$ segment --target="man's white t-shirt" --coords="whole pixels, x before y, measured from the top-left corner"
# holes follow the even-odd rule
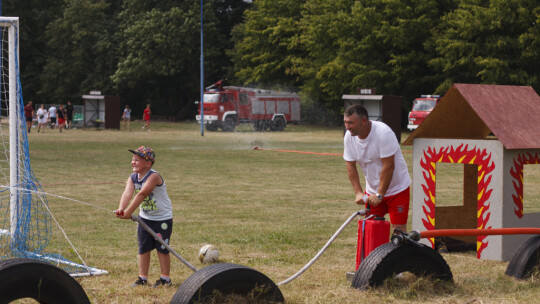
[[[53,106],[49,108],[49,114],[51,118],[56,118],[57,114],[56,116],[56,108],[57,107]]]
[[[356,161],[360,167],[366,179],[366,185],[365,189],[368,194],[376,194],[379,185],[382,166],[381,158],[385,158],[394,155],[394,161],[395,165],[393,175],[385,196],[389,196],[397,194],[408,188],[411,183],[411,181],[406,163],[401,152],[400,146],[394,133],[386,124],[376,121],[371,121],[371,129],[369,134],[365,139],[361,139],[357,136],[352,136],[348,130],[344,137],[344,152],[343,157],[345,161]]]

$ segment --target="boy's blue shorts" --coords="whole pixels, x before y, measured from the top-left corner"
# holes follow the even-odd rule
[[[138,225],[137,233],[138,237],[139,247],[139,255],[155,249],[159,252],[166,254],[170,252],[152,236],[140,225]],[[158,221],[154,221],[141,218],[141,220],[145,223],[158,235],[168,244],[172,233],[173,220],[171,219]]]

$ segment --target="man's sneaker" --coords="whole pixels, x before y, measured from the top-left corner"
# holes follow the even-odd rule
[[[147,285],[147,280],[145,279],[140,278],[142,277],[138,277],[138,278],[134,284],[133,283],[132,287],[141,286]]]
[[[171,286],[172,284],[171,280],[168,281],[163,279],[164,278],[161,278],[156,281],[156,282],[153,286],[154,288],[160,286],[160,285],[167,286]]]

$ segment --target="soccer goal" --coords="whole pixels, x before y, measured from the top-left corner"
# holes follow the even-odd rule
[[[30,163],[29,149],[21,84],[19,74],[19,17],[0,17],[0,165],[0,259],[21,258],[37,259],[55,264],[74,276],[107,274],[107,271],[89,267],[85,263],[81,264],[73,262],[59,255],[46,252],[52,232],[52,215],[49,209],[47,199],[39,182],[34,175]]]

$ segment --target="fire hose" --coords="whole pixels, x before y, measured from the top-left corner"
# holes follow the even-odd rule
[[[365,210],[361,210],[353,213],[340,227],[328,241],[312,260],[311,260],[299,271],[289,278],[275,285],[281,285],[286,284],[290,282],[295,279],[303,273],[316,262],[319,258],[334,241],[341,233],[348,224],[357,216],[364,216],[369,213],[369,209]],[[194,271],[199,270],[191,264],[186,260],[172,248],[159,236],[136,215],[132,215],[131,220],[136,222],[140,225],[161,244],[183,263],[189,268]],[[123,215],[123,212],[119,212],[115,210],[114,212],[119,215]]]
[[[286,284],[290,282],[295,279],[303,273],[316,262],[319,258],[333,242],[350,222],[357,216],[365,216],[368,211],[366,210],[359,210],[361,211],[354,212],[340,227],[334,234],[317,254],[301,269],[291,277],[283,281],[276,284],[278,286]]]

